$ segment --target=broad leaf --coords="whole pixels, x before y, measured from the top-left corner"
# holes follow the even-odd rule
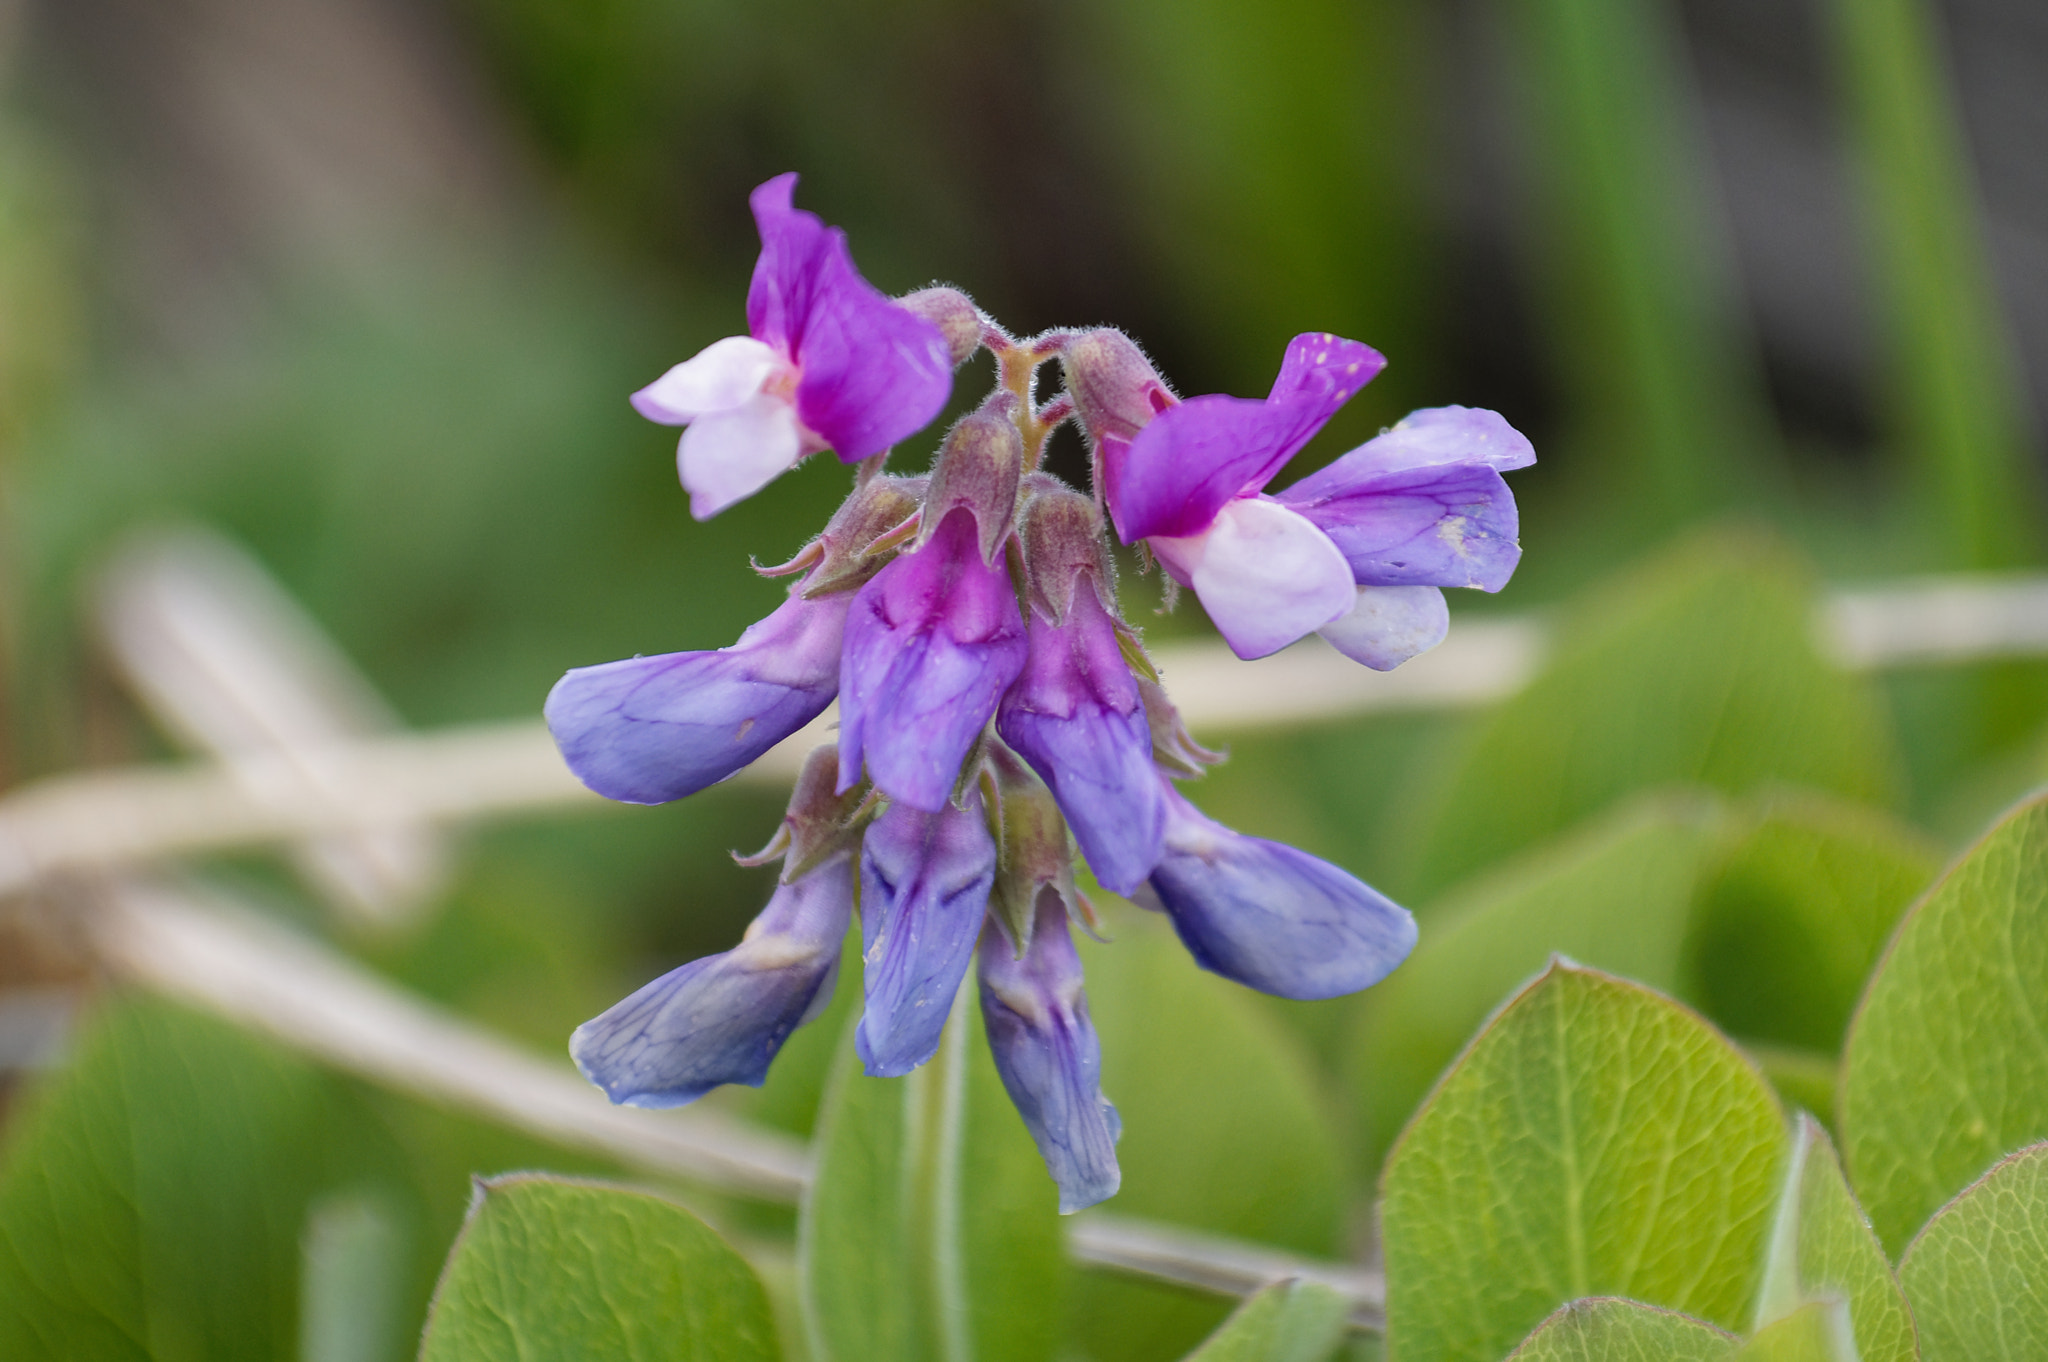
[[[1107,921],[1113,942],[1077,941],[1088,971],[1088,997],[1103,1042],[1103,1093],[1118,1106],[1124,1127],[1118,1153],[1125,1181],[1110,1209],[1321,1256],[1341,1255],[1350,1210],[1341,1154],[1318,1077],[1295,1037],[1248,990],[1199,969],[1160,916],[1116,905]],[[1085,1355],[1130,1362],[1181,1357],[1224,1318],[1224,1305],[1174,1289],[1088,1273],[1076,1282],[1075,1342]]]
[[[0,1194],[0,1357],[94,1362],[168,1355],[254,1362],[292,1355],[297,1345],[299,1240],[318,1155],[324,1092],[318,1073],[219,1021],[151,1002],[116,999],[93,1016],[67,1066],[27,1095],[11,1117]]]
[[[1762,800],[1703,883],[1689,950],[1688,992],[1717,1023],[1738,1037],[1836,1054],[1858,995],[1900,916],[1940,869],[1937,854],[1921,834],[1878,811],[1811,796],[1783,796]]]
[[[2048,1357],[2048,1143],[2036,1144],[2003,1160],[1935,1215],[1911,1244],[1900,1266],[1900,1278],[1919,1327],[1922,1357],[1928,1362],[2019,1362]]]
[[[1360,1167],[1371,1172],[1436,1079],[1501,1000],[1558,953],[1665,990],[1676,984],[1698,874],[1715,844],[1718,812],[1706,799],[1665,797],[1638,804],[1558,844],[1520,859],[1431,910],[1419,947],[1399,971],[1360,997],[1349,1072],[1357,1099]]]
[[[1807,1302],[1786,1315],[1760,1328],[1736,1353],[1734,1362],[1860,1362],[1848,1306],[1839,1296]]]
[[[1424,896],[1562,830],[1637,789],[1684,782],[1740,794],[1769,781],[1802,785],[1869,802],[1886,800],[1896,786],[1892,737],[1870,683],[1838,671],[1819,656],[1814,641],[1812,585],[1800,564],[1775,542],[1757,535],[1722,532],[1697,538],[1580,601],[1544,671],[1524,692],[1489,712],[1426,822],[1413,887]]]
[[[1246,1300],[1204,1344],[1188,1357],[1187,1362],[1322,1362],[1333,1352],[1344,1334],[1349,1303],[1338,1291],[1313,1283],[1291,1281],[1270,1286]]]
[[[800,1235],[802,1287],[817,1362],[908,1361],[971,1356],[983,1362],[1043,1362],[1057,1347],[1065,1283],[1056,1189],[994,1071],[971,981],[962,990],[939,1052],[931,1063],[903,1078],[871,1078],[862,1072],[847,1031],[820,1117],[817,1177],[801,1212]]]
[[[1509,1356],[1508,1362],[1728,1362],[1738,1345],[1734,1336],[1690,1316],[1625,1299],[1591,1298],[1567,1303],[1543,1321]]]
[[[684,1208],[650,1193],[533,1174],[479,1181],[470,1217],[456,1241],[430,1314],[420,1362],[523,1362],[531,1358],[641,1361],[772,1362],[780,1356],[766,1294],[751,1269],[719,1236]]]
[[[1747,1320],[1755,1269],[1765,1243],[1784,1143],[1783,1118],[1768,1085],[1740,1053],[1698,1016],[1640,986],[1559,962],[1508,1004],[1465,1053],[1401,1137],[1384,1173],[1382,1219],[1388,1286],[1388,1341],[1390,1362],[1493,1362],[1559,1304],[1593,1295],[1623,1295],[1731,1327]]]
[[[2011,813],[1950,869],[1905,920],[1867,989],[1846,1044],[1840,1127],[1852,1182],[1885,1244],[1896,1252],[1930,1214],[2007,1151],[2048,1136],[2048,886],[2048,798],[2035,798]]]
[[[1861,1362],[1912,1362],[1918,1355],[1912,1318],[1884,1251],[1846,1184],[1829,1138],[1815,1120],[1801,1112],[1795,1123],[1792,1152],[1775,1219],[1757,1311],[1759,1330],[1794,1315],[1811,1302],[1838,1297],[1846,1302]]]

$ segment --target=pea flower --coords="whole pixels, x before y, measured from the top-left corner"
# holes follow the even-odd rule
[[[1454,407],[1421,412],[1277,497],[1263,491],[1280,470],[1386,362],[1369,346],[1321,332],[1295,337],[1268,397],[1259,401],[1211,394],[1177,402],[1137,354],[1106,343],[1069,352],[1069,381],[1091,393],[1080,405],[1099,452],[1105,501],[1123,542],[1144,541],[1173,579],[1194,590],[1227,642],[1242,658],[1264,657],[1314,630],[1367,666],[1385,670],[1441,640],[1448,621],[1439,586],[1472,586],[1497,591],[1519,558],[1515,505],[1498,472],[1534,462],[1529,444],[1494,413]]]
[[[750,202],[763,244],[746,301],[749,334],[719,340],[631,396],[635,410],[657,423],[686,426],[678,447],[678,470],[695,518],[702,520],[751,495],[808,455],[829,448],[849,464],[881,452],[926,426],[940,413],[950,393],[953,350],[940,326],[880,294],[854,268],[843,233],[793,205],[794,172],[771,179],[754,190]]]

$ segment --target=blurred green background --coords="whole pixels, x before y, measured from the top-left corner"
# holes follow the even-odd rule
[[[801,170],[800,203],[847,229],[862,270],[886,291],[952,281],[1014,330],[1111,322],[1137,335],[1181,392],[1263,392],[1289,335],[1316,328],[1367,339],[1393,362],[1312,447],[1296,475],[1421,405],[1488,405],[1533,437],[1542,462],[1516,477],[1526,562],[1498,600],[1458,593],[1453,616],[1539,611],[1561,629],[1557,656],[1530,692],[1482,714],[1400,714],[1288,733],[1204,734],[1234,754],[1195,794],[1214,815],[1325,855],[1418,907],[1431,969],[1468,981],[1478,1012],[1377,999],[1284,1006],[1152,972],[1146,923],[1112,917],[1131,945],[1092,951],[1114,1098],[1126,1105],[1126,1208],[1329,1254],[1364,1244],[1371,1176],[1386,1142],[1473,1021],[1556,948],[1673,988],[1810,1078],[1893,915],[1990,813],[2048,773],[2048,670],[2027,661],[1846,676],[1814,649],[1817,584],[2036,565],[2044,542],[2037,426],[2048,365],[2048,23],[2025,0],[1356,0],[714,4],[701,0],[12,0],[0,5],[0,708],[0,782],[170,753],[96,650],[82,599],[116,537],[147,522],[201,520],[249,546],[416,726],[531,716],[565,667],[728,641],[778,597],[746,564],[786,557],[824,520],[846,477],[819,460],[706,526],[689,521],[666,432],[633,417],[624,395],[741,322],[755,242],[744,195],[774,172]],[[7,1145],[0,1236],[31,1220],[23,1196],[73,1218],[39,1163],[60,1119],[134,1124],[135,1178],[240,1185],[211,1210],[219,1269],[187,1283],[146,1273],[166,1211],[135,1185],[71,1194],[125,1207],[143,1293],[120,1309],[176,1312],[210,1357],[294,1356],[306,1216],[386,1206],[394,1322],[368,1356],[401,1356],[475,1171],[588,1163],[331,1077],[203,1020],[137,1006],[83,1024],[72,1069],[38,1080]],[[767,890],[724,852],[764,841],[780,810],[772,793],[724,787],[677,805],[525,822],[471,833],[446,900],[409,936],[340,942],[381,970],[553,1055],[574,1024],[675,962],[729,945]],[[1221,1306],[1091,1279],[1073,1292],[1071,1347],[1101,1358],[1174,1356]],[[805,1032],[765,1096],[732,1104],[803,1132],[833,1035]],[[0,942],[0,987],[79,976],[17,913]],[[317,930],[308,892],[268,857],[209,870]],[[1845,954],[1825,997],[1773,1010],[1801,949]],[[1156,639],[1207,635],[1195,604],[1158,618],[1152,580],[1126,581],[1133,613]],[[1271,1195],[1208,1188],[1219,1168],[1304,1169]],[[722,1214],[774,1245],[785,1214],[733,1205]],[[1613,922],[1647,924],[1629,960],[1599,960]],[[248,1119],[205,1099],[213,1072],[248,1089]],[[1799,925],[1819,875],[1851,906]],[[186,1355],[142,1328],[139,1355]],[[218,1126],[254,1152],[221,1162]],[[246,1158],[286,1170],[252,1187]]]

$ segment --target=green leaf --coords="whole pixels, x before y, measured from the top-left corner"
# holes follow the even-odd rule
[[[1560,961],[1510,1002],[1472,1044],[1401,1137],[1384,1171],[1382,1207],[1390,1362],[1492,1362],[1558,1305],[1592,1295],[1621,1295],[1731,1326],[1747,1318],[1755,1269],[1765,1241],[1784,1144],[1783,1118],[1769,1087],[1750,1064],[1700,1017],[1642,987]]]
[[[1835,1054],[1862,988],[1900,916],[1940,869],[1938,854],[1922,835],[1882,812],[1808,795],[1766,797],[1703,884],[1688,951],[1691,979],[1687,990],[1718,1024],[1737,1036]]]
[[[1792,1151],[1772,1233],[1756,1315],[1759,1331],[1799,1313],[1808,1304],[1828,1297],[1845,1300],[1861,1362],[1911,1362],[1919,1356],[1911,1314],[1879,1242],[1848,1187],[1826,1132],[1803,1112],[1796,1120]]]
[[[1109,1208],[1319,1256],[1342,1254],[1350,1207],[1340,1148],[1323,1095],[1326,1086],[1291,1033],[1248,990],[1198,969],[1162,917],[1111,903],[1107,920],[1113,943],[1076,940],[1088,971],[1088,996],[1103,1048],[1103,1090],[1122,1116],[1122,1189]],[[1179,1358],[1217,1327],[1226,1312],[1223,1304],[1169,1288],[1088,1273],[1075,1283],[1075,1342],[1081,1353],[1122,1362]]]
[[[2034,1145],[2007,1157],[1937,1213],[1910,1245],[1900,1267],[1900,1279],[1919,1325],[1922,1356],[1929,1362],[2017,1362],[2048,1357],[2048,1143]]]
[[[970,983],[962,989],[935,1060],[904,1078],[874,1079],[861,1072],[848,1030],[820,1119],[818,1170],[800,1218],[800,1270],[816,1362],[916,1361],[1043,1362],[1057,1347],[1066,1278],[1055,1187],[995,1073]]]
[[[1698,875],[1714,846],[1719,814],[1711,802],[1700,798],[1662,797],[1634,804],[1564,841],[1529,854],[1432,909],[1418,949],[1392,976],[1360,998],[1349,1067],[1360,1116],[1357,1135],[1360,1168],[1374,1170],[1422,1098],[1504,995],[1542,969],[1554,951],[1661,989],[1675,986]]]
[[[1572,1301],[1551,1314],[1509,1355],[1508,1362],[1728,1362],[1738,1345],[1734,1336],[1690,1316],[1625,1299],[1591,1298]]]
[[[69,1065],[27,1094],[10,1119],[4,1173],[0,1173],[0,1358],[52,1357],[74,1362],[157,1357],[264,1360],[290,1356],[297,1345],[298,1243],[326,1114],[318,1073],[223,1023],[157,1003],[119,998],[102,1006],[83,1033]]]
[[[1549,663],[1527,689],[1487,714],[1424,825],[1411,892],[1423,896],[1579,822],[1636,789],[1684,782],[1738,794],[1772,781],[1803,785],[1868,802],[1884,802],[1896,786],[1892,736],[1871,684],[1835,669],[1815,651],[1813,585],[1801,564],[1774,539],[1726,531],[1698,536],[1590,594],[1577,605]]]
[[[1186,1362],[1321,1362],[1328,1358],[1344,1335],[1349,1303],[1341,1293],[1315,1283],[1288,1281],[1265,1288],[1245,1301],[1204,1344],[1189,1356]]]
[[[1848,1306],[1839,1296],[1807,1302],[1758,1330],[1735,1354],[1736,1362],[1860,1362]]]
[[[453,1248],[431,1311],[420,1354],[421,1362],[524,1362],[528,1358],[734,1362],[770,1362],[780,1356],[765,1291],[751,1269],[719,1236],[684,1208],[648,1192],[523,1174],[479,1181],[471,1214]]]
[[[2048,796],[2021,804],[1954,865],[1906,918],[1865,993],[1846,1044],[1840,1127],[1851,1179],[1882,1240],[1895,1252],[1929,1215],[2005,1152],[2048,1136],[2048,944]]]

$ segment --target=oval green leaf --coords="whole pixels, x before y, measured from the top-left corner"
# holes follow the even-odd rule
[[[421,1362],[523,1362],[532,1358],[620,1362],[775,1362],[780,1356],[767,1297],[752,1269],[716,1233],[684,1208],[648,1192],[534,1175],[514,1175],[478,1182],[475,1204],[451,1254],[435,1299],[420,1352]]]
[[[2021,804],[1972,848],[1908,915],[1868,986],[1847,1040],[1840,1112],[1846,1159],[1852,1182],[1887,1248],[1899,1250],[1928,1216],[2006,1152],[2048,1136],[2048,795]]]
[[[1920,1329],[1921,1355],[1928,1362],[2023,1362],[2048,1357],[2048,1143],[2036,1144],[2005,1159],[1941,1210],[1929,1222],[1909,1248],[1900,1267],[1900,1279]]]
[[[1759,1331],[1796,1313],[1809,1302],[1836,1296],[1846,1301],[1861,1362],[1913,1362],[1919,1355],[1911,1314],[1880,1243],[1850,1191],[1826,1133],[1812,1117],[1802,1112],[1796,1120],[1792,1151],[1773,1228],[1757,1310]]]
[[[1350,1303],[1341,1293],[1319,1284],[1288,1280],[1266,1288],[1246,1300],[1207,1341],[1187,1357],[1187,1362],[1325,1362],[1344,1335]]]
[[[1739,1344],[1734,1336],[1690,1316],[1625,1299],[1591,1298],[1567,1303],[1543,1321],[1511,1354],[1506,1362],[1728,1362]]]
[[[1697,1015],[1635,984],[1560,962],[1508,1003],[1449,1073],[1400,1139],[1384,1172],[1382,1221],[1388,1282],[1388,1356],[1392,1362],[1494,1362],[1559,1304],[1594,1295],[1621,1295],[1732,1327],[1747,1318],[1753,1278],[1764,1245],[1784,1146],[1783,1118],[1769,1086],[1741,1054]]]
[[[1789,1313],[1760,1328],[1736,1353],[1734,1362],[1860,1362],[1848,1305],[1839,1296],[1805,1302]]]

